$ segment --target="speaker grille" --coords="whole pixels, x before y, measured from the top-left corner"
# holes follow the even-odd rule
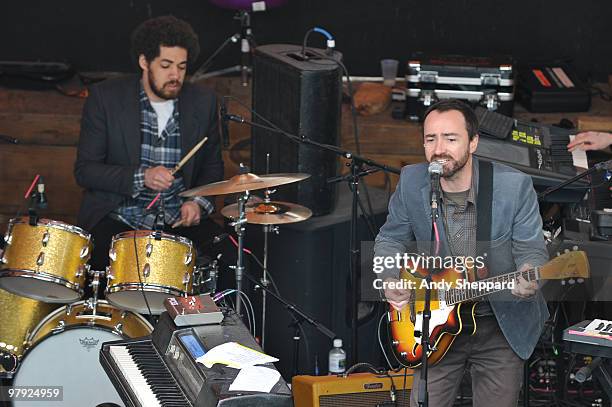
[[[373,407],[383,403],[389,403],[388,406],[395,406],[391,401],[389,391],[377,391],[375,392],[354,393],[323,396],[320,397],[320,407],[336,407],[340,406],[363,407]],[[409,407],[410,401],[410,390],[406,389],[407,390],[398,390],[396,393],[397,406]]]

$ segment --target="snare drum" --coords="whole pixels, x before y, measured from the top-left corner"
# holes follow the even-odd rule
[[[30,225],[27,217],[10,220],[5,239],[7,244],[4,255],[0,261],[0,287],[15,294],[46,302],[61,303],[73,302],[81,298],[88,268],[87,263],[89,259],[92,247],[90,235],[80,228],[60,222],[46,219],[40,219],[35,227]]]
[[[49,406],[55,405],[80,407],[93,406],[107,402],[123,405],[121,399],[98,360],[102,343],[121,339],[138,337],[150,334],[154,328],[142,317],[129,311],[122,311],[103,301],[98,301],[96,315],[92,315],[88,302],[81,301],[61,308],[48,315],[35,329],[27,340],[34,344],[26,353],[14,378],[13,386],[62,386],[63,394],[63,402],[45,402]],[[14,402],[15,407],[29,406],[40,407],[40,401],[27,402]]]
[[[0,290],[0,308],[2,311],[0,315],[0,355],[3,359],[0,368],[0,377],[11,377],[18,364],[27,346],[27,338],[40,321],[54,309],[59,307],[59,305],[49,304],[39,301],[14,295],[4,290]]]
[[[147,301],[152,314],[159,314],[164,311],[163,301],[168,297],[179,296],[184,296],[192,293],[193,275],[195,260],[195,250],[190,240],[183,237],[162,233],[160,241],[155,239],[155,232],[147,230],[124,232],[113,237],[109,253],[110,265],[107,274],[108,283],[105,293],[106,299],[111,303],[121,308],[141,313],[148,313]],[[146,297],[145,303],[143,292]]]

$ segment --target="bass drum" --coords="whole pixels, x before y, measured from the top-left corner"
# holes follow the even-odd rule
[[[94,316],[89,301],[82,301],[61,308],[48,315],[35,329],[28,339],[34,345],[26,353],[14,378],[13,386],[62,386],[62,401],[45,401],[45,406],[72,406],[76,407],[93,406],[103,403],[114,403],[123,406],[121,399],[99,361],[100,350],[103,343],[124,338],[132,338],[149,335],[154,328],[141,316],[128,311],[120,310],[104,301],[98,301],[96,312]],[[40,401],[16,401],[13,406],[20,407],[25,406],[40,407]]]
[[[39,301],[15,295],[1,289],[0,290],[0,377],[5,378],[10,378],[19,364],[18,363],[27,347],[27,338],[43,318],[61,305],[49,304]]]

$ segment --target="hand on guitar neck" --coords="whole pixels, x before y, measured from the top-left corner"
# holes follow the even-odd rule
[[[511,291],[512,294],[518,297],[524,298],[528,298],[534,295],[539,288],[539,285],[537,281],[528,281],[520,274],[517,279],[514,287]],[[526,271],[534,267],[527,263],[520,267],[519,271]]]

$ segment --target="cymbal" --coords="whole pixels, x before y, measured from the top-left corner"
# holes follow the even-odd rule
[[[228,180],[213,183],[187,190],[178,195],[185,197],[204,196],[220,195],[244,192],[248,190],[255,190],[269,188],[300,181],[310,177],[310,174],[302,173],[281,173],[264,175],[260,176],[250,173],[236,175]]]
[[[306,207],[293,203],[276,201],[270,202],[258,202],[247,204],[246,211],[247,223],[254,224],[270,225],[294,223],[306,220],[312,216],[312,211]],[[224,207],[221,212],[225,217],[236,220],[239,216],[238,204],[233,204]]]

